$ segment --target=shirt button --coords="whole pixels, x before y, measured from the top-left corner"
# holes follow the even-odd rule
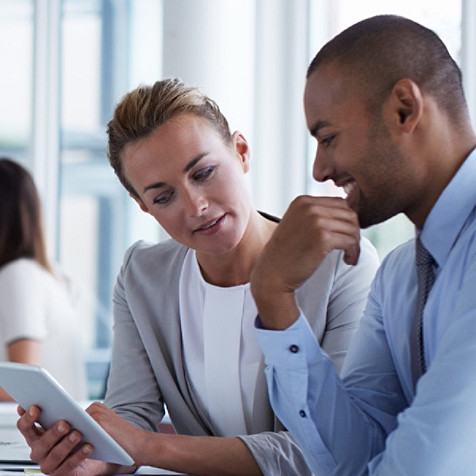
[[[300,410],[299,413],[299,415],[303,418],[307,417],[306,416],[306,412],[304,410]]]
[[[294,344],[289,347],[289,351],[293,353],[297,353],[299,351],[299,347],[296,345]]]

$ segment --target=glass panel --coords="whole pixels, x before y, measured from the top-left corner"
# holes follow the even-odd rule
[[[101,29],[101,14],[100,1],[86,1],[70,0],[63,3],[62,29],[62,128],[66,134],[72,131],[86,133],[97,133],[100,126],[100,95]]]
[[[60,262],[76,286],[79,307],[83,324],[84,339],[88,346],[88,366],[91,398],[99,398],[103,390],[111,340],[113,287],[127,246],[139,236],[157,239],[159,227],[146,224],[137,217],[136,207],[118,180],[109,164],[106,154],[106,124],[110,118],[115,104],[124,93],[141,82],[155,81],[160,75],[160,45],[161,0],[62,0],[61,45],[61,186],[60,215]],[[146,17],[148,29],[142,28]]]
[[[3,66],[1,75],[0,102],[2,109],[0,116],[0,154],[11,156],[16,159],[25,160],[30,138],[31,124],[32,78],[32,68],[33,62],[32,58],[33,18],[33,6],[31,0],[3,0],[0,4],[0,62]]]

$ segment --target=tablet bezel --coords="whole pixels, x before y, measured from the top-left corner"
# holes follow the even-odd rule
[[[62,387],[47,370],[41,367],[27,364],[8,362],[0,362],[0,384],[25,410],[32,405],[37,405],[41,410],[39,422],[46,430],[60,420],[65,420],[74,428],[82,434],[82,442],[89,442],[94,448],[89,458],[124,465],[133,465],[134,461],[127,453]]]

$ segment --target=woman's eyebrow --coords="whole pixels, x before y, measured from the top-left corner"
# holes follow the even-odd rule
[[[143,189],[143,193],[144,193],[151,189],[155,189],[160,188],[166,185],[166,183],[164,182],[159,182],[155,183],[148,185]]]
[[[182,173],[186,173],[191,169],[202,159],[209,153],[205,152],[200,154],[189,162],[184,168]]]

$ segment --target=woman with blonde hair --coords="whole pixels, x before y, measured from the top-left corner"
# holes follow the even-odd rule
[[[110,161],[119,179],[142,210],[153,216],[171,237],[157,244],[138,242],[127,251],[114,291],[114,338],[111,368],[105,404],[94,403],[88,411],[126,450],[138,465],[156,466],[183,473],[214,475],[238,474],[301,475],[310,474],[300,451],[289,434],[274,416],[268,401],[263,360],[254,332],[256,309],[249,287],[250,274],[263,248],[278,225],[279,220],[256,210],[252,202],[247,176],[250,166],[250,149],[244,136],[238,131],[231,133],[227,121],[213,100],[177,79],[169,79],[135,89],[121,100],[108,127]],[[316,336],[339,369],[363,309],[371,280],[378,264],[375,250],[364,240],[360,263],[356,266],[346,266],[339,251],[331,252],[299,293],[300,304],[306,309]],[[31,408],[18,423],[43,471],[58,474],[90,474],[131,471],[135,468],[120,468],[87,459],[92,447],[87,444],[77,449],[79,434],[62,421],[46,432],[33,426],[39,410]],[[156,433],[167,407],[177,435]]]
[[[7,158],[0,158],[0,361],[11,361],[44,366],[77,400],[87,398],[84,362],[79,339],[77,317],[71,301],[65,281],[51,265],[47,256],[41,216],[40,200],[33,179],[28,171],[18,163]],[[10,396],[0,387],[0,400],[11,400]]]

